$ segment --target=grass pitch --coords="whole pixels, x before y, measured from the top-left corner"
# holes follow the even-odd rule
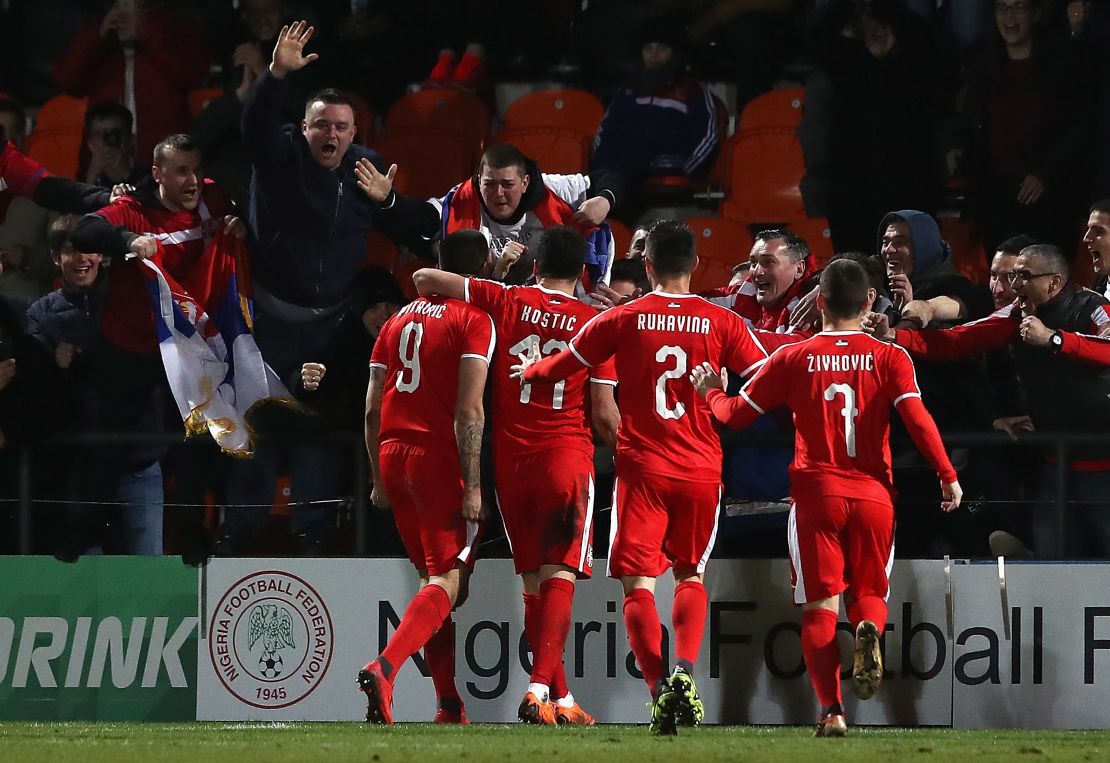
[[[0,759],[7,761],[76,761],[81,763],[151,761],[158,763],[232,761],[236,763],[327,762],[389,763],[393,761],[428,761],[435,763],[502,761],[589,761],[593,763],[659,763],[755,760],[820,762],[873,760],[968,761],[1098,761],[1110,759],[1110,731],[957,731],[945,729],[907,729],[853,728],[846,739],[815,739],[808,727],[709,727],[682,730],[680,737],[653,738],[644,726],[603,726],[595,728],[547,728],[486,724],[464,728],[405,723],[389,728],[352,723],[192,723],[170,724],[118,723],[0,723]]]

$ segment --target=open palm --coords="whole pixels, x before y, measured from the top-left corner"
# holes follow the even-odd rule
[[[295,22],[289,26],[284,26],[278,36],[270,69],[275,76],[282,77],[288,72],[297,71],[318,58],[317,53],[303,54],[303,49],[314,33],[314,28],[302,20]]]

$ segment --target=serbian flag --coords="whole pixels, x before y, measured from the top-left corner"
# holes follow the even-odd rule
[[[224,452],[237,456],[253,456],[252,436],[245,419],[252,406],[268,400],[292,401],[292,396],[263,358],[253,338],[246,251],[243,241],[222,231],[213,238],[185,284],[178,283],[161,265],[161,254],[142,262],[153,310],[156,334],[168,381],[189,436],[209,432]]]

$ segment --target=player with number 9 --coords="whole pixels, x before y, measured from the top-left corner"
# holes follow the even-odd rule
[[[746,427],[767,411],[786,406],[793,411],[796,433],[794,462],[791,467],[792,505],[787,526],[795,602],[803,608],[802,647],[807,669],[821,708],[817,736],[843,736],[847,730],[840,688],[840,655],[835,636],[841,595],[845,595],[848,618],[856,634],[852,687],[862,700],[872,697],[883,674],[879,640],[886,624],[890,566],[893,559],[894,508],[889,435],[890,407],[897,409],[915,443],[936,470],[942,484],[945,512],[958,507],[962,492],[934,422],[922,403],[911,359],[904,349],[878,341],[858,330],[876,295],[861,265],[843,259],[833,263],[822,273],[818,302],[823,318],[823,331],[805,341],[777,349],[735,398],[724,395],[725,381],[708,365],[692,369],[693,386],[710,404],[714,418],[731,427]]]
[[[589,247],[581,233],[564,225],[547,229],[534,247],[539,284],[535,286],[506,286],[494,281],[463,277],[440,270],[421,269],[412,276],[419,292],[460,298],[492,315],[499,336],[493,364],[493,462],[497,499],[516,569],[524,581],[524,627],[532,652],[532,673],[518,714],[522,721],[540,725],[568,724],[591,725],[595,722],[576,702],[567,685],[561,660],[570,626],[575,580],[591,576],[592,564],[594,477],[591,418],[610,446],[615,443],[618,416],[613,392],[617,378],[610,362],[588,372],[583,368],[562,381],[520,385],[510,377],[510,368],[521,355],[552,355],[566,348],[580,327],[598,313],[573,296],[586,262]]]
[[[367,392],[365,436],[373,478],[372,502],[378,507],[391,509],[408,556],[417,569],[422,584],[381,655],[361,670],[357,681],[368,700],[367,721],[392,724],[392,689],[398,670],[410,656],[423,646],[438,697],[437,722],[466,723],[465,712],[454,681],[455,632],[450,610],[465,598],[470,570],[474,562],[482,511],[479,466],[484,417],[482,398],[496,335],[490,316],[463,302],[438,296],[416,299],[383,324],[370,359],[370,380]],[[447,236],[441,244],[441,266],[460,274],[478,273],[489,260],[485,238],[473,230]]]
[[[694,235],[688,227],[674,220],[654,224],[646,238],[646,267],[654,292],[607,311],[589,321],[563,352],[536,362],[531,357],[519,367],[524,383],[552,382],[614,358],[619,386],[620,419],[616,455],[616,478],[608,573],[621,580],[624,590],[624,615],[631,646],[652,695],[652,732],[675,734],[679,725],[699,723],[704,712],[692,676],[703,634],[708,602],[702,578],[716,535],[721,489],[721,445],[708,408],[685,380],[691,368],[706,362],[748,373],[766,359],[766,349],[738,315],[688,292],[690,278],[697,264]],[[676,669],[665,678],[661,650],[662,629],[654,598],[655,581],[669,568],[673,568],[676,584],[673,612]]]

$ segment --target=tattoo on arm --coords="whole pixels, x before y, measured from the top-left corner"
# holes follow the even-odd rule
[[[384,370],[378,367],[371,367],[370,372],[370,378],[367,391],[364,427],[364,436],[373,477],[376,483],[380,478],[379,453],[380,413],[384,384]]]
[[[456,439],[463,479],[466,486],[471,487],[480,484],[480,457],[484,424],[482,419],[467,421],[456,421],[455,426]]]

